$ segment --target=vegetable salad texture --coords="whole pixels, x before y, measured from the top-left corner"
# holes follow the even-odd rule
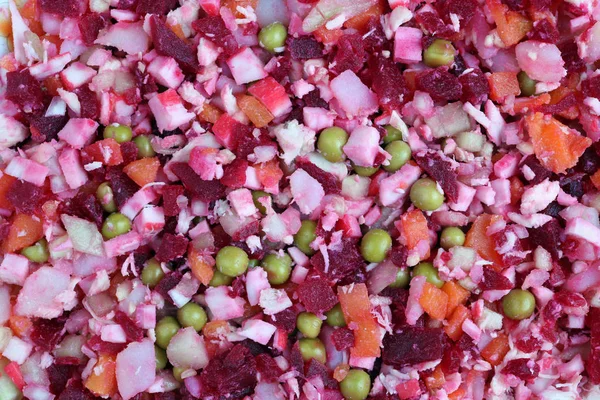
[[[0,400],[237,400],[589,400],[600,397],[600,2],[591,0],[0,0]]]

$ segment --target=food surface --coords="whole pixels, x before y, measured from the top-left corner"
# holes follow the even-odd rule
[[[600,72],[600,3],[592,0],[159,0],[0,0],[0,400],[121,400],[363,400],[600,399]]]

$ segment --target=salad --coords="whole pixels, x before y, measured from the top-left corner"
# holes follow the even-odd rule
[[[175,399],[311,400],[506,399],[600,399],[600,145],[600,4],[592,0],[167,0],[0,0],[0,400]]]

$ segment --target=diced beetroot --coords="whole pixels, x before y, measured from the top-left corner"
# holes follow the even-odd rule
[[[62,393],[66,386],[68,381],[71,377],[75,368],[70,365],[61,365],[54,363],[46,369],[50,383],[50,391],[55,394],[59,394]]]
[[[97,353],[105,353],[113,355],[116,355],[126,347],[126,344],[122,343],[113,343],[105,342],[101,340],[100,336],[92,336],[85,344],[92,350]]]
[[[136,325],[131,318],[129,318],[122,310],[117,310],[114,317],[114,321],[122,327],[125,332],[128,341],[139,341],[143,340],[144,336],[144,330]]]
[[[68,382],[68,387],[66,387],[62,393],[58,396],[57,400],[93,400],[97,398],[87,389],[82,385],[81,381],[77,380],[72,380]]]
[[[74,92],[77,96],[80,102],[81,106],[81,118],[97,119],[99,116],[100,108],[98,100],[96,93],[90,90],[88,85],[84,85],[74,90]]]
[[[297,312],[295,312],[293,308],[288,308],[284,310],[271,316],[271,323],[279,328],[283,330],[287,333],[291,333],[296,327]]]
[[[363,258],[358,250],[356,239],[350,238],[343,238],[341,249],[333,251],[328,249],[329,267],[326,268],[323,255],[320,251],[310,258],[311,264],[319,271],[332,280],[339,280],[353,274],[356,274],[366,266]]]
[[[76,17],[80,15],[85,11],[86,7],[86,3],[79,0],[40,0],[39,5],[42,11],[48,13],[57,15],[63,17]]]
[[[233,55],[238,49],[238,44],[231,32],[226,26],[223,20],[220,16],[207,16],[197,20],[192,23],[192,27],[198,32],[202,34],[207,38],[222,48],[227,56]]]
[[[458,78],[444,69],[443,67],[439,67],[439,68],[426,70],[418,74],[416,78],[416,85],[419,90],[429,93],[434,100],[444,100],[448,101],[459,100],[462,94],[462,86]]]
[[[326,388],[334,389],[338,389],[338,383],[332,378],[331,374],[326,365],[320,362],[313,358],[311,358],[305,368],[305,375],[307,379],[309,379],[315,376],[320,376]]]
[[[538,20],[534,23],[533,28],[528,34],[529,39],[553,44],[557,43],[560,37],[560,34],[556,26],[546,18]]]
[[[308,59],[321,58],[323,55],[323,47],[314,37],[310,36],[301,36],[296,38],[290,35],[287,40],[287,48],[291,55],[292,59],[299,60],[304,60]]]
[[[555,294],[555,300],[560,304],[565,307],[576,307],[574,308],[584,307],[587,305],[587,301],[581,294],[572,292],[565,291],[561,291]]]
[[[65,321],[58,319],[41,319],[41,318],[34,321],[30,337],[34,344],[42,351],[51,351],[60,341],[64,333],[63,330]]]
[[[44,93],[38,80],[31,75],[29,69],[24,69],[20,71],[11,71],[6,74],[7,83],[6,86],[6,98],[19,106],[24,112],[30,112],[40,110],[44,107]]]
[[[408,249],[403,244],[398,244],[392,248],[388,256],[391,261],[395,266],[400,267],[405,267],[407,262],[408,254]]]
[[[483,290],[505,290],[512,289],[514,286],[510,280],[503,275],[497,272],[491,268],[486,265],[483,269],[483,277],[478,286]]]
[[[210,396],[217,398],[242,398],[246,395],[252,393],[253,389],[256,384],[256,361],[248,348],[239,344],[233,347],[229,352],[215,357],[211,359],[208,365],[202,372],[200,376],[201,386],[202,384],[203,395]]]
[[[578,49],[576,43],[572,40],[559,44],[559,48],[561,51],[561,55],[565,63],[565,67],[569,73],[580,73],[586,71],[586,64],[581,58],[578,53]]]
[[[156,291],[167,301],[171,302],[171,298],[167,293],[176,286],[180,282],[183,275],[180,271],[174,271],[167,274],[163,277],[155,288]]]
[[[395,111],[400,112],[402,106],[408,99],[409,90],[406,81],[396,63],[389,59],[378,56],[373,63],[372,89],[377,95],[381,106],[388,111]]]
[[[134,142],[125,142],[120,144],[120,146],[123,159],[123,164],[125,165],[129,164],[134,161],[137,160],[138,149]]]
[[[533,247],[541,246],[551,253],[554,259],[558,259],[559,255],[559,248],[561,241],[560,237],[561,235],[562,229],[557,219],[553,219],[540,227],[529,229],[529,239]]]
[[[370,33],[363,39],[365,50],[370,54],[376,53],[381,51],[388,40],[387,39],[381,23],[379,17],[371,16],[367,25],[366,31]]]
[[[252,127],[243,124],[236,120],[228,114],[223,114],[216,122],[213,126],[212,130],[218,142],[222,145],[230,150],[235,152],[241,139],[252,134]]]
[[[430,151],[428,152],[420,152],[413,155],[413,158],[418,165],[422,169],[430,176],[439,183],[445,194],[451,202],[457,202],[459,193],[458,183],[456,178],[456,174],[453,170],[450,161],[443,159],[439,153]]]
[[[138,0],[136,10],[137,13],[141,15],[147,14],[151,14],[164,15],[177,6],[177,0]]]
[[[60,212],[72,215],[95,222],[100,227],[103,221],[103,210],[101,204],[93,193],[80,192],[71,199],[61,204]],[[111,181],[112,188],[115,185]]]
[[[263,353],[257,355],[255,359],[257,371],[261,374],[261,381],[271,382],[275,382],[283,372],[281,370],[274,359],[267,354]]]
[[[180,38],[168,27],[164,21],[154,14],[150,19],[151,34],[153,41],[155,50],[160,54],[166,56],[171,57],[177,61],[184,70],[189,72],[194,73],[199,71],[199,65],[195,49],[186,43]],[[154,4],[156,2],[150,1]]]
[[[187,163],[173,163],[171,167],[172,172],[180,179],[187,190],[196,196],[202,201],[209,202],[225,197],[225,191],[226,187],[220,182],[215,180],[207,181],[202,180],[199,175],[197,175]]]
[[[137,192],[139,188],[137,184],[131,180],[128,176],[119,169],[115,167],[108,167],[106,175],[106,179],[110,184],[113,191],[115,203],[119,208],[130,198]]]
[[[49,141],[53,139],[57,139],[57,134],[66,124],[69,118],[66,115],[62,116],[53,116],[47,117],[42,114],[33,115],[29,118],[31,135],[33,141],[39,143]]]
[[[441,15],[447,18],[449,23],[451,22],[449,17],[450,13],[454,14],[460,17],[461,21],[461,27],[462,25],[466,26],[470,21],[473,17],[478,6],[477,1],[473,0],[449,0],[444,2],[440,2],[441,6],[440,15]]]
[[[581,170],[585,173],[590,175],[596,172],[600,167],[600,156],[597,151],[595,146],[587,148],[583,154],[578,161],[577,168]]]
[[[581,90],[583,94],[587,97],[591,97],[600,98],[600,75],[597,75],[584,80],[581,83]]]
[[[229,164],[224,167],[224,176],[220,179],[221,184],[227,187],[235,189],[243,187],[245,183],[246,179],[246,171],[249,165],[246,160],[240,158],[236,158],[233,162]]]
[[[542,182],[547,178],[549,178],[552,174],[551,172],[543,167],[535,156],[530,155],[522,161],[522,166],[525,165],[531,169],[535,175],[534,178],[529,182],[533,185],[536,185]]]
[[[172,233],[166,233],[163,237],[159,248],[157,252],[156,257],[157,261],[162,262],[172,261],[177,258],[181,257],[186,253],[188,244],[188,240],[184,236],[171,234]]]
[[[354,333],[349,329],[345,327],[342,327],[335,330],[332,335],[332,340],[335,347],[338,351],[342,351],[350,348],[354,346]]]
[[[292,369],[299,372],[302,377],[304,374],[304,363],[301,352],[300,353],[298,341],[293,346],[291,352],[290,351],[289,361]]]
[[[78,23],[79,29],[81,33],[81,38],[85,45],[89,46],[93,45],[101,29],[102,29],[106,26],[106,22],[104,18],[99,14],[95,13],[88,13],[80,18]]]
[[[20,213],[31,214],[38,210],[42,203],[45,201],[44,190],[41,188],[28,182],[18,179],[12,185],[6,195],[7,200],[13,205],[16,211]]]
[[[305,107],[318,107],[326,109],[329,109],[329,104],[324,100],[320,96],[320,89],[314,89],[302,97]]]
[[[297,293],[300,301],[305,307],[307,311],[317,314],[330,310],[338,301],[337,297],[325,279],[318,276],[313,276],[308,278],[298,286]]]
[[[536,378],[538,376],[540,369],[539,365],[532,359],[528,358],[521,358],[508,361],[504,367],[501,372],[504,374],[511,374],[519,378],[524,381],[529,381]]]
[[[574,92],[570,92],[555,104],[546,104],[542,105],[535,110],[538,111],[549,114],[556,113],[560,113],[568,110],[573,107],[577,106],[578,102],[577,98]]]
[[[238,241],[242,241],[246,240],[249,236],[253,235],[257,235],[260,231],[260,220],[254,220],[249,223],[245,225],[234,233],[231,240]],[[249,253],[253,253],[255,252],[246,251]]]
[[[183,186],[177,185],[165,185],[162,190],[163,204],[164,212],[165,216],[178,216],[181,209],[177,202],[177,197],[184,194],[184,190]]]
[[[459,76],[459,81],[462,86],[462,92],[461,101],[470,103],[476,105],[480,104],[486,101],[490,91],[489,81],[480,69],[475,69],[470,72]]]
[[[535,338],[530,332],[526,332],[519,336],[515,342],[515,346],[521,351],[526,353],[530,353],[536,350],[539,350],[542,344],[539,339]]]
[[[271,145],[276,147],[276,145],[270,138],[267,133],[261,130],[260,136],[257,138],[252,135],[245,135],[240,137],[238,143],[237,149],[235,153],[238,158],[247,159],[248,155],[252,154],[257,146],[264,146]]]
[[[332,174],[324,171],[311,162],[306,158],[300,158],[296,160],[296,164],[298,168],[302,168],[304,170],[312,177],[318,181],[322,186],[326,194],[338,194],[341,192],[340,183],[336,177]]]
[[[344,35],[338,40],[337,47],[337,51],[333,59],[333,66],[331,69],[332,73],[338,74],[348,69],[349,69],[356,73],[361,69],[366,59],[366,53],[364,47],[363,39],[361,35],[357,33]]]
[[[442,358],[444,351],[444,333],[442,329],[438,329],[422,328],[406,326],[394,334],[385,336],[383,340],[383,362],[397,368],[414,365],[422,362],[438,360]]]
[[[446,374],[452,374],[458,372],[460,367],[460,361],[462,357],[462,350],[459,349],[457,345],[453,345],[448,347],[444,353],[442,360],[440,364],[443,370]]]
[[[451,25],[446,25],[441,18],[432,12],[420,12],[415,15],[415,20],[418,22],[422,29],[437,37],[450,40],[456,40],[458,37],[458,33],[453,29]]]

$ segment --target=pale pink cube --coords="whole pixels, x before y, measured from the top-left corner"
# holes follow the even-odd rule
[[[244,314],[244,306],[245,302],[243,298],[239,297],[230,297],[231,292],[229,287],[222,286],[220,287],[211,287],[206,290],[205,295],[205,300],[210,311],[216,320],[225,320],[242,317]]]
[[[367,116],[378,110],[378,100],[376,95],[360,79],[355,73],[350,70],[346,70],[331,81],[330,88],[339,105],[348,117],[359,116]]]
[[[49,172],[47,167],[36,162],[16,155],[9,163],[4,172],[9,175],[33,184],[37,186],[42,186]]]
[[[60,155],[58,161],[67,183],[71,189],[76,189],[85,184],[88,180],[87,174],[81,163],[79,152],[74,149],[64,149]]]
[[[303,107],[303,114],[304,124],[313,130],[318,131],[332,126],[335,118],[334,114],[327,110],[323,108],[317,107]]]
[[[406,27],[401,27],[396,30],[394,40],[394,61],[410,64],[414,64],[420,62],[422,59],[422,54],[423,50],[422,45],[423,32],[418,28]]]
[[[240,335],[263,345],[267,345],[267,344],[275,332],[277,328],[273,325],[264,321],[256,319],[251,319],[245,321],[242,326],[242,329],[237,332]]]
[[[96,132],[99,125],[94,120],[85,118],[71,118],[58,134],[59,138],[66,142],[72,147],[76,149],[81,149],[89,142]]]
[[[353,130],[347,142],[343,148],[344,153],[358,166],[368,167],[372,167],[379,150],[379,146],[380,134],[375,128],[366,126],[359,126]]]
[[[24,363],[31,353],[33,349],[33,345],[28,343],[17,337],[13,336],[9,341],[4,351],[3,352],[3,356],[10,360],[15,362],[20,365]]]
[[[156,324],[156,306],[152,304],[141,304],[136,308],[135,317],[135,321],[138,326],[143,329],[153,329]]]
[[[258,211],[254,204],[251,191],[245,188],[241,188],[233,191],[228,194],[227,197],[231,205],[237,214],[242,217],[252,216]]]
[[[8,284],[23,286],[26,279],[29,274],[29,260],[24,256],[13,254],[6,254],[0,266],[0,280]]]
[[[237,84],[241,85],[262,79],[268,76],[267,72],[264,69],[264,65],[262,62],[250,48],[246,47],[226,61]]]
[[[170,57],[159,56],[152,61],[148,67],[148,72],[159,84],[175,90],[184,81],[184,74],[176,61]]]
[[[165,224],[165,217],[164,212],[162,207],[153,206],[149,206],[143,208],[134,221],[134,225],[137,232],[144,236],[151,236],[161,231]]]
[[[195,118],[195,114],[191,113],[184,107],[182,99],[175,90],[170,89],[153,97],[148,103],[151,110],[154,115],[158,127],[161,132],[166,130],[168,131],[173,130],[189,122]]]
[[[91,68],[80,62],[75,62],[65,69],[60,73],[61,80],[63,83],[66,89],[71,91],[91,81],[92,79],[97,73],[95,69]]]
[[[106,342],[111,343],[126,343],[127,341],[126,334],[124,330],[121,326],[117,324],[111,325],[106,325],[101,328],[101,339]]]

